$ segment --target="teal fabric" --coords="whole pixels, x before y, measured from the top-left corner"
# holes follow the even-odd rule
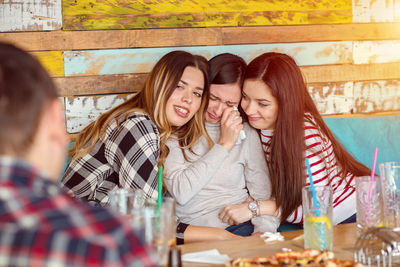
[[[325,121],[328,126],[347,151],[363,164],[372,169],[373,156],[375,147],[378,147],[378,152],[376,172],[379,176],[379,171],[378,164],[383,162],[394,161],[400,161],[400,115],[394,115],[390,116],[357,117],[349,118],[326,118]]]

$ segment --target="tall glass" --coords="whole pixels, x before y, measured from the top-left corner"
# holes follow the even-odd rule
[[[381,176],[382,190],[383,192],[384,226],[395,229],[396,231],[400,231],[400,162],[387,162],[379,164],[379,167]]]
[[[175,245],[176,241],[176,224],[175,203],[175,199],[166,197],[162,199],[161,206],[157,205],[156,201],[147,201],[143,213],[144,217],[145,231],[145,239],[147,244],[152,247],[153,251],[155,251],[158,257],[158,261],[161,266],[167,264],[168,260],[169,251],[171,247]]]
[[[370,176],[362,176],[360,177],[356,177],[356,198],[357,220],[357,235],[359,236],[369,227],[376,227],[383,226],[383,218],[382,199],[381,182],[379,177],[375,177],[373,183]]]
[[[313,192],[310,186],[305,186],[302,191],[303,216],[304,226],[304,248],[311,248],[321,250],[332,250],[333,243],[332,220],[332,191],[330,186],[315,186],[315,195],[316,199],[314,200]]]

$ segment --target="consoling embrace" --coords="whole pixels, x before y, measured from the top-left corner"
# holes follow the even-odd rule
[[[284,229],[279,225],[285,224],[302,226],[301,188],[309,184],[305,161],[308,157],[315,185],[329,185],[333,191],[333,224],[355,221],[355,176],[369,175],[369,169],[353,158],[338,142],[321,117],[308,91],[300,69],[293,58],[285,54],[271,52],[260,55],[247,64],[241,57],[228,53],[220,54],[207,61],[204,57],[181,51],[173,51],[162,57],[150,72],[142,89],[126,102],[105,113],[80,132],[70,152],[72,159],[60,183],[71,195],[96,205],[107,206],[109,201],[108,195],[114,188],[141,188],[148,198],[158,198],[157,167],[163,165],[163,193],[175,198],[178,224],[177,235],[179,242],[189,242],[219,239],[232,239],[268,231],[273,232]]]

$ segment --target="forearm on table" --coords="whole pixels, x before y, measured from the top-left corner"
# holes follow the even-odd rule
[[[260,200],[259,205],[260,211],[260,215],[278,216],[279,214],[279,212],[276,206],[276,202],[273,200]]]
[[[209,227],[197,226],[189,225],[184,232],[184,242],[186,243],[197,242],[206,241],[221,240],[238,239],[243,237],[233,234],[226,230],[214,227]]]

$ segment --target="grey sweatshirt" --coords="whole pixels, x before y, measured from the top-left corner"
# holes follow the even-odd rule
[[[223,146],[217,144],[220,134],[220,124],[214,124],[206,123],[206,128],[211,138],[215,143],[209,151],[205,137],[202,137],[193,149],[195,154],[185,151],[189,161],[186,161],[180,148],[179,144],[175,138],[170,138],[167,143],[170,151],[165,163],[165,171],[166,175],[164,181],[170,193],[175,197],[177,204],[176,208],[177,216],[181,222],[193,225],[225,228],[229,226],[218,218],[219,212],[227,205],[242,203],[250,195],[255,199],[263,200],[269,199],[271,192],[269,175],[258,133],[245,122],[244,129],[246,137],[240,144],[236,144],[229,153]],[[275,232],[279,224],[279,218],[263,215],[252,219],[256,232]]]

